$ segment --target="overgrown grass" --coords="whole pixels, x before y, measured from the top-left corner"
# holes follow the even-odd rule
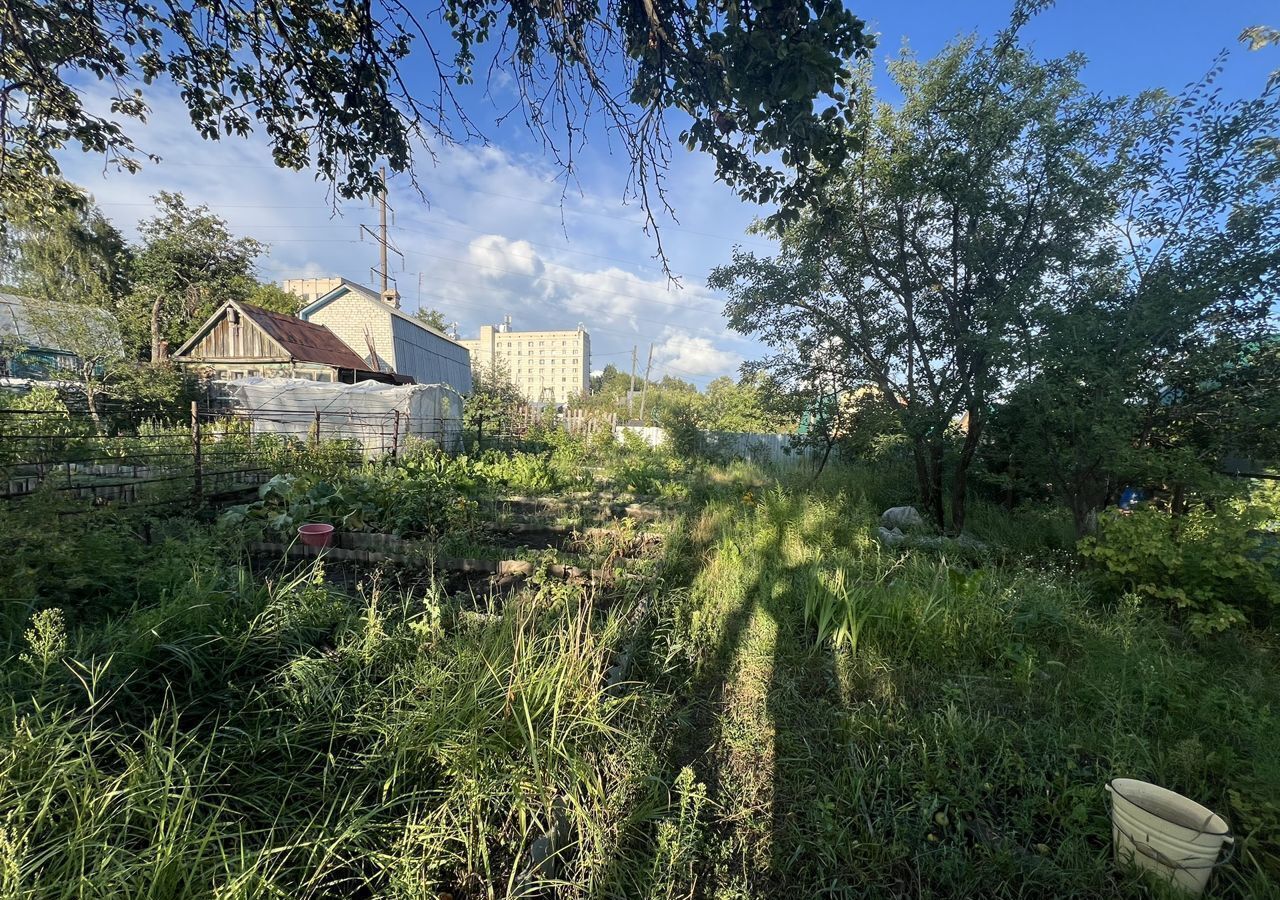
[[[1275,896],[1280,875],[1280,773],[1273,750],[1280,687],[1274,635],[1245,632],[1215,640],[1193,638],[1155,611],[1096,593],[1080,574],[1043,553],[1035,565],[1019,555],[1035,545],[1018,535],[1013,558],[995,548],[983,559],[885,550],[871,537],[878,506],[868,503],[867,473],[853,473],[705,509],[710,549],[671,638],[671,651],[687,663],[688,722],[669,759],[669,779],[691,766],[696,783],[710,790],[693,840],[693,880],[711,896],[1142,896],[1149,888],[1113,866],[1103,784],[1112,776],[1142,777],[1183,792],[1226,814],[1241,837],[1237,857],[1215,879],[1217,896]],[[1041,550],[1056,545],[1057,522],[1047,521],[1040,532]],[[655,832],[639,839],[661,857],[663,837]],[[988,525],[994,513],[983,509],[977,522]]]
[[[230,531],[204,535],[174,525],[148,545],[137,521],[101,510],[68,520],[66,531],[32,537],[24,549],[25,570],[7,583],[31,595],[14,622],[0,673],[9,707],[0,716],[0,889],[4,896],[201,897],[487,897],[533,895],[555,884],[589,885],[600,879],[637,786],[653,773],[653,689],[619,683],[616,667],[650,613],[654,581],[628,580],[603,597],[592,587],[539,576],[505,602],[478,613],[434,586],[410,593],[386,589],[393,580],[370,575],[355,593],[331,585],[320,563],[294,570],[250,569]],[[84,581],[71,591],[40,566],[76,560]],[[610,555],[604,540],[585,550],[591,559]],[[654,558],[641,567],[660,579],[664,563]]]
[[[326,577],[324,563],[294,569],[247,559],[232,528],[213,533],[186,519],[157,524],[103,510],[49,528],[36,505],[0,525],[19,567],[0,582],[20,602],[6,619],[7,646],[0,673],[9,707],[0,712],[0,895],[21,897],[765,897],[1142,897],[1154,888],[1113,866],[1103,783],[1116,774],[1147,778],[1194,797],[1226,815],[1241,839],[1235,859],[1214,877],[1216,897],[1275,897],[1280,862],[1280,758],[1274,751],[1280,683],[1275,636],[1245,629],[1214,638],[1190,636],[1162,613],[1095,589],[1068,554],[1063,519],[1051,510],[973,505],[972,529],[989,547],[962,555],[884,549],[874,538],[876,513],[911,496],[895,473],[844,467],[808,484],[741,464],[705,469],[649,454],[613,474],[616,490],[648,477],[675,506],[659,524],[628,525],[528,558],[603,566],[618,560],[639,530],[661,529],[665,539],[607,590],[539,575],[501,601],[451,597],[424,572],[405,579],[369,573],[351,590]],[[555,447],[510,469],[573,490],[578,483],[553,476],[578,450]],[[441,541],[461,551],[476,540],[462,531]]]

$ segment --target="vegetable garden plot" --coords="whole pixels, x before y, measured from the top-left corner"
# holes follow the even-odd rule
[[[336,533],[332,547],[315,547],[296,542],[255,541],[248,546],[262,561],[323,559],[330,582],[351,585],[372,572],[390,573],[393,584],[410,589],[441,584],[449,596],[462,595],[492,603],[505,599],[536,577],[549,578],[595,587],[603,601],[612,602],[610,592],[620,581],[642,579],[644,575],[628,570],[628,564],[654,556],[661,550],[662,536],[654,532],[638,532],[628,519],[614,528],[594,527],[579,530],[565,526],[487,523],[468,542],[473,556],[445,556],[440,541],[403,539],[394,535],[374,533]],[[509,556],[514,551],[520,558]]]

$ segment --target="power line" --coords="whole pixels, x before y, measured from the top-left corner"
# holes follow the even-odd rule
[[[334,208],[326,204],[245,204],[201,203],[197,205],[213,209],[323,209],[330,210]],[[99,201],[95,200],[93,205],[102,206],[155,207],[154,201]],[[205,168],[206,164],[193,164]]]
[[[591,288],[547,279],[549,283],[570,289],[599,295],[603,297],[628,299],[680,309],[688,308],[679,304],[633,295],[620,293],[601,288]],[[638,322],[703,334],[712,337],[721,337],[724,331],[703,326],[688,325],[669,320],[658,320],[626,312],[622,317]],[[423,293],[419,288],[418,301],[420,305],[423,297],[428,297],[454,305],[481,311],[490,310],[490,306],[442,294]],[[470,289],[476,287],[466,281],[444,278],[434,274],[433,278],[436,283]],[[547,297],[545,301],[575,314],[580,312],[568,308],[568,298]],[[608,329],[602,326],[593,326],[593,330],[622,335],[632,335],[636,333]],[[467,260],[436,257],[441,260],[480,267],[480,265]],[[540,276],[531,276],[512,270],[499,268],[500,271],[535,279]],[[407,256],[414,257],[419,255],[411,252]]]
[[[513,238],[485,229],[450,220],[439,224],[441,228],[460,229],[484,236],[501,238],[511,243],[524,243],[558,253],[568,253],[616,263],[636,269],[665,273],[661,267],[631,259],[602,254],[553,243],[534,241],[524,237]],[[333,221],[319,224],[267,223],[238,223],[236,227],[241,230],[248,231],[267,229],[346,229],[353,226],[364,229],[375,229],[376,225],[364,222]],[[474,240],[467,240],[416,228],[411,228],[397,223],[396,228],[402,232],[469,247],[474,244]],[[672,272],[672,277],[677,280],[691,282],[695,286],[706,287],[700,280],[686,273]],[[304,242],[311,239],[268,238],[267,243],[290,242]],[[520,258],[544,260],[544,256],[510,253]],[[325,238],[316,238],[315,242],[323,242]]]
[[[456,221],[441,224],[441,228],[462,229],[483,236],[499,237],[511,243],[526,243],[533,247],[542,247],[552,251],[579,255],[655,272],[664,272],[660,267],[630,259],[597,253],[545,242],[533,241],[522,237],[512,238],[489,230],[467,225]],[[237,229],[247,231],[267,229],[346,229],[354,226],[360,229],[372,231],[379,227],[365,222],[334,221],[320,224],[266,223],[237,224]],[[410,228],[396,223],[397,231],[470,247],[475,240],[466,240],[415,228]],[[265,243],[302,242],[358,242],[342,240],[319,238],[313,239],[269,238]],[[672,276],[677,280],[692,282],[694,286],[705,287],[699,279],[685,273],[672,272]],[[509,253],[519,258],[543,261],[543,256],[517,253]]]
[[[417,258],[425,258],[490,270],[562,287],[572,290],[605,295],[611,297],[629,299],[666,306],[678,309],[688,310],[690,303],[679,303],[613,290],[586,286],[550,278],[543,274],[532,274],[509,268],[421,251],[411,251],[405,256]],[[585,272],[561,266],[571,274],[592,277],[597,277],[597,273]],[[714,298],[690,298],[691,302],[696,300],[700,301],[717,302]]]
[[[548,283],[575,290],[637,300],[642,302],[658,304],[686,310],[690,303],[708,302],[717,303],[712,297],[691,297],[685,302],[675,302],[575,284],[549,278],[544,275],[534,275],[506,267],[496,266],[459,258],[430,253],[426,251],[411,251],[405,254],[388,241],[386,246],[403,258],[408,257],[432,259],[471,266],[475,268],[485,268],[504,273],[534,279],[540,279]],[[625,276],[576,269],[550,260],[544,260],[541,256],[516,253],[509,253],[516,258],[534,260],[558,267],[574,275],[620,279]],[[298,238],[272,238],[267,244],[286,243],[337,243],[356,244],[362,242],[354,239]],[[414,229],[409,229],[397,226],[401,231],[470,246],[470,242],[463,241]],[[354,223],[364,232],[371,233],[375,243],[382,243],[380,224],[376,235],[373,229],[363,223]],[[693,282],[693,286],[706,288],[704,284],[686,276],[679,276]],[[343,222],[331,225],[302,227],[351,227]],[[382,263],[380,268],[373,270],[375,274],[386,274],[386,264]],[[599,257],[604,259],[631,264],[627,261],[611,257]],[[292,227],[282,225],[256,227]],[[501,235],[494,235],[509,240]],[[478,232],[483,230],[473,229]]]

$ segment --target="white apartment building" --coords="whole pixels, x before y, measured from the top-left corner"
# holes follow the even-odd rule
[[[590,336],[581,323],[575,330],[538,331],[515,331],[511,329],[511,317],[507,315],[501,325],[482,325],[478,339],[466,339],[458,342],[470,351],[473,370],[487,372],[495,368],[506,373],[530,403],[565,403],[576,395],[588,393],[589,388],[590,366]]]
[[[301,300],[301,305],[305,306],[343,285],[347,280],[340,276],[328,277],[296,278],[285,279],[281,282],[283,289],[298,296]]]

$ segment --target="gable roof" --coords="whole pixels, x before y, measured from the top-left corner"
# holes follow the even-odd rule
[[[271,311],[245,303],[229,300],[220,308],[181,346],[174,356],[183,356],[202,339],[218,320],[233,308],[251,321],[274,342],[294,361],[314,363],[361,371],[369,369],[365,361],[325,326],[305,321],[296,317]]]
[[[98,307],[66,302],[42,301],[47,310],[44,314],[33,317],[28,310],[32,298],[0,292],[0,337],[7,336],[15,338],[21,345],[56,352],[70,352],[60,345],[62,341],[57,328],[50,321],[58,316],[77,317],[85,323],[90,337],[105,349],[118,354],[124,352],[116,319],[109,311]]]
[[[462,346],[460,342],[424,322],[418,318],[384,302],[379,294],[366,286],[344,279],[342,284],[313,301],[302,309],[298,315],[305,317],[347,293],[353,293],[374,304],[392,315],[425,331],[445,341]]]

